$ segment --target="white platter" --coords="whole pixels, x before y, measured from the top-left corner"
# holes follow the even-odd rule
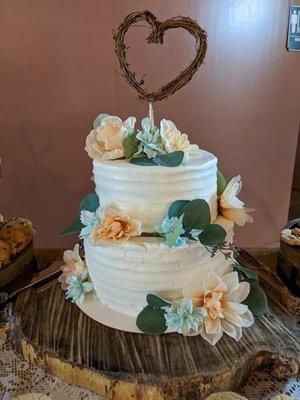
[[[101,303],[95,292],[86,293],[84,303],[80,304],[77,303],[77,306],[87,315],[94,320],[102,324],[112,328],[128,332],[138,333],[142,333],[136,325],[136,318],[137,317],[121,313],[106,306]],[[168,330],[164,333],[171,333],[171,330]]]

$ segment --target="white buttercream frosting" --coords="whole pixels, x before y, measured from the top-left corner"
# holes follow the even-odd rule
[[[155,226],[161,223],[166,214],[171,203],[179,199],[190,200],[198,198],[206,200],[210,205],[212,220],[217,217],[217,197],[216,192],[217,158],[212,154],[200,149],[198,157],[177,167],[141,166],[132,164],[126,160],[102,161],[93,161],[93,169],[96,192],[100,199],[101,207],[113,207],[125,214],[133,217],[141,222],[143,232],[155,232]]]
[[[84,243],[86,257],[89,273],[94,285],[95,290],[102,303],[125,314],[136,315],[146,306],[146,297],[150,292],[169,299],[174,299],[182,297],[192,297],[199,291],[199,287],[205,276],[212,270],[221,275],[231,271],[233,259],[225,260],[224,255],[219,252],[213,258],[203,245],[195,242],[190,242],[186,245],[176,248],[168,248],[160,238],[148,237],[131,238],[128,242],[105,246],[93,246],[87,238]],[[233,234],[231,230],[227,235],[227,239],[231,242]]]

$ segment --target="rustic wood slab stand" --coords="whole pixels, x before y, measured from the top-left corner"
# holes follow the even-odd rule
[[[212,392],[230,389],[235,391],[251,371],[260,367],[267,368],[274,376],[281,377],[297,374],[300,360],[299,330],[295,318],[280,301],[280,284],[272,282],[272,271],[269,275],[262,271],[261,278],[269,298],[270,310],[268,315],[257,318],[253,326],[245,330],[242,338],[238,343],[226,336],[215,346],[211,346],[200,337],[186,337],[176,334],[168,334],[156,336],[123,332],[106,327],[92,320],[80,311],[77,306],[65,300],[63,291],[57,283],[40,293],[29,290],[20,295],[11,311],[10,328],[8,334],[15,347],[25,358],[73,384],[84,387],[98,394],[114,400],[187,400],[204,398]],[[286,288],[282,286],[283,293]]]

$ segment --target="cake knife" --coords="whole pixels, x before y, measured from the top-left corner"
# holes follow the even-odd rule
[[[0,310],[2,310],[8,303],[12,301],[16,298],[18,294],[27,289],[40,286],[49,282],[55,279],[60,275],[61,271],[62,261],[60,260],[55,260],[50,266],[42,270],[28,279],[27,279],[17,288],[4,300],[0,302]]]

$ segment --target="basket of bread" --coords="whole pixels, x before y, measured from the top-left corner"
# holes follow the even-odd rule
[[[33,263],[34,257],[33,238],[35,234],[35,230],[31,222],[27,219],[18,217],[4,222],[3,218],[0,214],[0,287],[3,287],[18,277]]]

